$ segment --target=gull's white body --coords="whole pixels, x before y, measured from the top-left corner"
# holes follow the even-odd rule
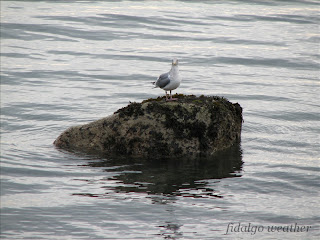
[[[175,100],[177,99],[173,99],[172,96],[171,91],[179,87],[181,82],[181,78],[179,72],[178,64],[178,60],[173,58],[171,70],[168,72],[160,75],[156,82],[154,82],[155,87],[158,87],[166,91],[166,100]],[[170,91],[170,99],[168,99],[167,95],[167,91]]]

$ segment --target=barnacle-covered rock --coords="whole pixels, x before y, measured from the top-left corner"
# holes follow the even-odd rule
[[[240,140],[242,123],[242,107],[237,103],[233,104],[223,97],[212,96],[174,95],[180,100],[172,102],[166,102],[164,97],[146,100],[141,103],[131,103],[127,106],[117,111],[110,116],[85,125],[72,127],[68,129],[57,138],[54,143],[57,147],[72,151],[78,151],[90,153],[95,152],[100,154],[119,155],[148,158],[171,157],[190,157],[209,156],[213,154],[217,151],[229,147]]]

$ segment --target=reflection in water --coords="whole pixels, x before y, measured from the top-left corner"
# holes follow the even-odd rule
[[[165,239],[178,239],[184,236],[180,228],[183,225],[179,224],[179,223],[175,215],[175,206],[174,206],[171,204],[167,204],[166,207],[167,207],[166,210],[169,214],[170,217],[168,217],[167,221],[165,221],[163,225],[157,227],[161,228],[160,229],[160,231],[159,235],[160,235]],[[168,203],[174,203],[176,198],[177,197],[172,196],[168,198]]]
[[[197,198],[220,198],[224,197],[209,186],[210,179],[217,179],[241,176],[242,160],[242,151],[239,143],[227,149],[216,154],[210,159],[206,158],[192,159],[172,159],[150,160],[123,158],[103,158],[106,159],[93,162],[89,162],[86,166],[102,168],[113,176],[103,180],[104,183],[102,187],[106,191],[105,194],[79,193],[73,194],[76,195],[105,198],[111,197],[109,191],[117,193],[117,198],[122,192],[125,198],[134,193],[145,193],[152,204],[164,206],[167,217],[165,221],[158,225],[159,231],[157,235],[165,239],[178,239],[183,238],[183,232],[181,229],[182,225],[176,217],[176,208],[175,204],[179,196]]]
[[[112,177],[107,180],[112,181],[116,181],[118,184],[111,189],[118,193],[127,193],[134,192],[145,193],[153,195],[180,196],[191,197],[207,197],[211,196],[221,198],[222,196],[216,193],[213,189],[206,187],[209,179],[217,179],[240,176],[242,164],[242,153],[240,144],[237,144],[232,147],[220,152],[216,154],[210,159],[206,158],[192,159],[174,159],[148,160],[121,158],[111,158],[101,161],[87,163],[91,167],[103,167],[104,171],[116,173]],[[166,203],[157,201],[167,201],[167,199],[154,198],[151,200],[158,204]],[[86,194],[86,195],[95,197],[94,195]],[[105,187],[109,189],[110,187]]]

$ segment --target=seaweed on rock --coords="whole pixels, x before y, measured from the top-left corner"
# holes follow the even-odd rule
[[[111,116],[82,126],[70,128],[60,135],[54,143],[58,147],[69,150],[92,151],[105,154],[152,158],[167,157],[181,157],[186,156],[191,157],[212,155],[217,151],[228,147],[240,139],[242,122],[242,107],[237,103],[233,104],[223,97],[213,96],[202,96],[176,94],[174,97],[180,99],[175,102],[166,102],[164,97],[159,97],[155,99],[147,99],[140,103],[131,103],[127,106],[118,110]]]

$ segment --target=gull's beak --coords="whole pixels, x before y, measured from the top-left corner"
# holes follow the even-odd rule
[[[173,65],[178,65],[178,60],[177,59],[173,59],[172,64]]]

